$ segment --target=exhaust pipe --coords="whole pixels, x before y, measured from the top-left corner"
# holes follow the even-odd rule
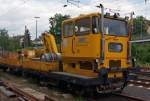
[[[105,44],[104,33],[104,6],[101,4],[98,6],[97,7],[101,8],[101,35],[102,33],[101,44],[100,42],[101,46],[101,54],[100,63],[103,64],[104,64],[104,50],[105,46],[104,48]]]

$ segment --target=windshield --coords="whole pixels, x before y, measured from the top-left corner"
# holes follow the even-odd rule
[[[104,30],[105,34],[111,35],[122,36],[127,36],[128,35],[127,28],[127,23],[125,21],[117,20],[106,18],[104,18]]]

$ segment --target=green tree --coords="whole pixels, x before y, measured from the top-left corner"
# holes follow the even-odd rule
[[[135,37],[141,37],[141,34],[142,36],[147,35],[147,30],[148,26],[146,18],[145,18],[142,16],[137,16],[137,17],[133,19],[133,31],[132,35],[133,39]]]
[[[54,35],[56,39],[56,43],[59,44],[60,44],[60,41],[61,37],[60,39],[61,35],[61,25],[63,21],[70,18],[70,15],[69,15],[55,14],[54,17],[50,17],[49,20],[50,28],[49,32]]]
[[[18,51],[16,50],[21,49],[20,40],[19,38],[15,37],[9,37],[9,43],[8,50],[11,51]]]
[[[8,34],[8,31],[5,29],[0,29],[0,49],[1,49],[5,51],[16,51],[16,50],[21,48],[20,45],[20,40],[14,37],[10,37]]]
[[[137,62],[137,63],[142,64],[150,63],[150,44],[148,43],[141,43],[139,44],[136,43],[132,44],[132,56],[136,58]],[[133,19],[133,28],[132,39],[134,40],[142,38],[146,38],[148,36],[147,29],[150,24],[150,21],[145,18],[142,16],[137,16],[137,17]]]
[[[6,29],[0,29],[0,45],[1,49],[6,50],[8,50],[9,41],[9,37],[8,32]]]
[[[145,43],[137,44],[136,43],[132,45],[132,56],[136,58],[137,62],[137,63],[142,64],[150,63],[150,44],[149,43]]]

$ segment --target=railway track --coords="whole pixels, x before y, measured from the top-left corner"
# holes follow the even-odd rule
[[[140,98],[132,96],[131,96],[124,94],[115,94],[116,96],[121,97],[128,101],[149,101],[144,99],[143,99],[139,97]],[[122,101],[122,100],[121,99],[121,101]]]
[[[138,68],[136,68],[138,69],[132,72],[136,74],[136,75],[140,75],[150,77],[150,67],[144,68],[145,67],[142,68],[143,67]]]
[[[87,101],[111,101],[109,100],[114,101],[149,101],[141,98],[139,98],[135,97],[124,94],[108,94],[110,95],[105,95],[101,96],[103,95],[97,97],[93,99],[87,99]]]
[[[150,72],[137,72],[134,74],[138,75],[147,76],[145,77],[150,77]]]
[[[22,90],[15,86],[10,84],[7,82],[1,81],[0,79],[0,101],[60,101],[52,97],[46,96],[44,96],[44,99],[40,99]],[[40,97],[40,94],[39,95]]]
[[[129,81],[130,86],[134,86],[143,87],[150,89],[150,67],[141,67],[136,69],[138,70],[134,72],[133,73],[135,77],[136,78],[133,78],[130,80]]]
[[[129,80],[129,85],[127,86],[137,86],[142,88],[143,87],[148,88],[146,89],[150,89],[150,79],[141,79],[137,78],[139,79]]]

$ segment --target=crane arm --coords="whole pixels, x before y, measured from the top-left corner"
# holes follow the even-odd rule
[[[57,54],[58,52],[57,45],[56,44],[55,37],[53,35],[46,32],[42,34],[42,39],[43,43],[46,53],[53,53]]]

